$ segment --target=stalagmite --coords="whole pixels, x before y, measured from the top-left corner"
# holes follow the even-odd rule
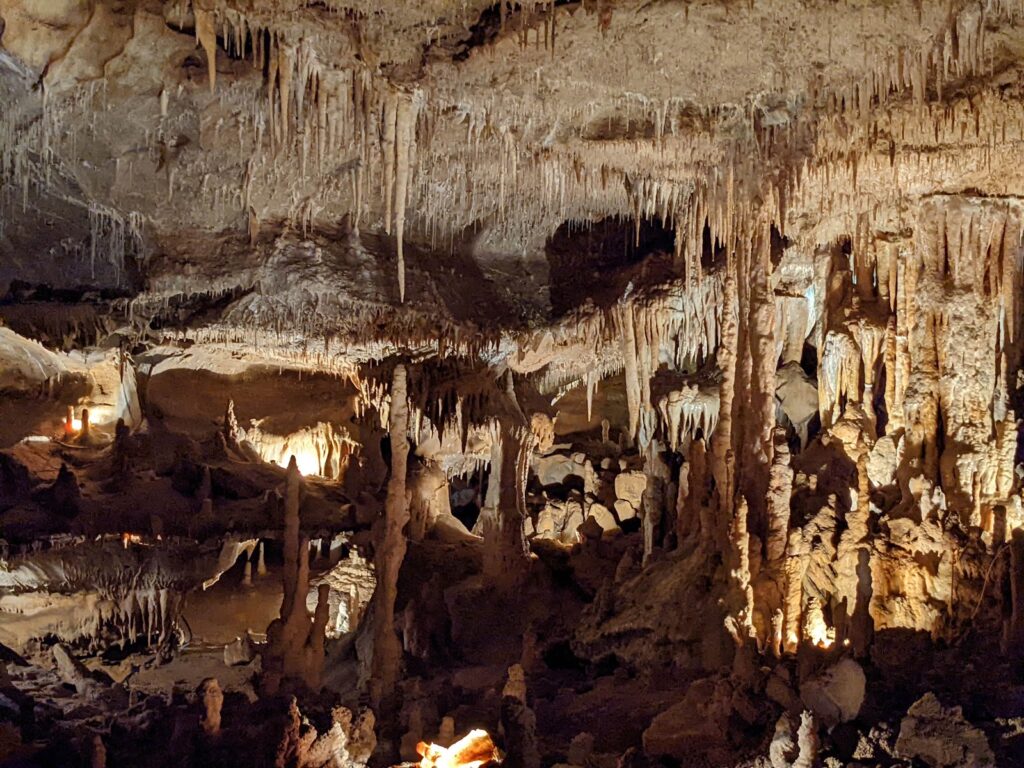
[[[802,714],[797,738],[799,750],[798,758],[794,761],[792,768],[812,768],[817,763],[819,744],[817,733],[817,726],[811,713],[805,710]]]
[[[414,541],[421,541],[440,519],[448,521],[452,519],[449,484],[444,471],[434,463],[424,463],[416,467],[412,475],[410,494],[410,520],[408,528],[408,537]]]
[[[641,408],[639,370],[638,365],[632,305],[624,302],[620,307],[619,318],[621,325],[621,342],[624,365],[627,407],[629,421],[628,436],[631,441],[636,439],[639,423]]]
[[[216,678],[207,678],[200,684],[199,693],[204,709],[201,719],[201,726],[206,735],[212,737],[218,735],[221,729],[221,711],[224,699],[224,694]]]
[[[767,502],[768,528],[766,543],[766,556],[769,563],[779,562],[784,557],[789,533],[790,505],[793,482],[793,471],[790,466],[790,453],[784,429],[776,428],[774,435],[774,453],[771,470]]]
[[[261,540],[257,548],[258,552],[257,575],[259,576],[263,576],[267,575],[267,569],[265,561],[265,543]]]
[[[1004,619],[1002,641],[1003,652],[1018,657],[1024,653],[1024,530],[1018,529],[1013,532],[1009,545],[1008,594],[1010,605],[1004,607]]]
[[[383,533],[375,555],[377,586],[374,596],[373,652],[370,683],[370,698],[375,711],[394,697],[394,687],[399,675],[402,656],[402,645],[395,631],[395,602],[397,597],[398,575],[407,549],[403,530],[409,518],[409,509],[406,494],[409,418],[407,374],[405,365],[395,365],[391,384],[388,431],[391,442],[391,474],[388,481]]]
[[[324,659],[324,641],[329,608],[328,601],[328,585],[320,584],[315,614],[310,618],[306,605],[309,582],[308,540],[300,532],[300,505],[301,479],[294,456],[287,467],[284,512],[284,565],[282,575],[284,594],[280,615],[267,627],[267,648],[263,655],[262,691],[271,695],[276,693],[286,681],[299,681],[314,691],[320,688]]]
[[[784,622],[783,647],[786,653],[795,653],[800,643],[802,632],[803,581],[807,567],[807,558],[805,554],[802,534],[800,530],[792,530],[789,535],[784,566],[785,579],[783,600]]]
[[[94,734],[92,744],[92,752],[90,760],[90,768],[107,768],[107,751],[101,734]]]
[[[491,468],[484,508],[481,512],[481,518],[486,521],[484,531],[484,575],[495,584],[512,587],[523,578],[526,564],[526,545],[523,529],[525,517],[525,486],[530,454],[535,439],[531,431],[512,426],[495,425],[492,438]]]
[[[753,636],[754,593],[752,587],[749,555],[750,539],[747,526],[748,507],[745,497],[739,497],[729,532],[730,549],[729,556],[731,562],[730,581],[729,614],[727,621],[731,621],[730,630],[737,645],[746,644]]]
[[[83,443],[89,443],[91,432],[90,413],[88,408],[83,408],[81,412],[81,427],[79,431],[79,440]]]

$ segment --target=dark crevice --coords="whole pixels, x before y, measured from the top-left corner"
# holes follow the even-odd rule
[[[499,38],[501,34],[519,31],[525,26],[531,29],[550,14],[549,9],[536,12],[529,12],[526,20],[519,17],[525,12],[520,4],[502,0],[485,8],[477,21],[469,29],[469,35],[458,42],[452,60],[459,63],[468,59],[474,49],[487,46]],[[555,0],[555,8],[579,5],[579,0]],[[503,28],[501,7],[504,3],[505,9],[505,19]]]
[[[219,52],[229,59],[235,61],[252,61],[254,53],[252,33],[247,33],[243,42],[241,51],[236,50],[235,41],[227,39],[219,32],[216,36],[216,42]],[[194,25],[179,26],[169,21],[164,25],[173,32],[195,38],[196,32]],[[188,63],[192,55],[190,54],[185,63]],[[269,31],[264,31],[264,34],[269,36]],[[195,45],[199,45],[198,40]],[[265,41],[269,40],[268,36]]]
[[[217,319],[221,312],[242,296],[249,292],[248,288],[238,287],[231,290],[208,294],[193,294],[187,297],[179,295],[168,300],[164,310],[150,319],[149,325],[151,329],[184,329]]]
[[[557,317],[567,313],[589,298],[598,306],[607,307],[619,300],[632,283],[633,289],[671,278],[675,237],[674,232],[655,221],[641,220],[638,232],[635,220],[623,217],[610,217],[594,223],[581,224],[570,222],[563,224],[547,242],[545,249],[549,267],[549,279],[552,310]]]

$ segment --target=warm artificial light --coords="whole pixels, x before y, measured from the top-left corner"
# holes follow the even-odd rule
[[[292,454],[295,458],[299,472],[304,476],[317,476],[321,475],[321,467],[319,458],[317,454],[304,452],[300,451]]]
[[[421,742],[417,745],[417,752],[422,756],[418,768],[479,768],[487,764],[500,762],[500,754],[488,733],[481,729],[475,729],[449,747]]]

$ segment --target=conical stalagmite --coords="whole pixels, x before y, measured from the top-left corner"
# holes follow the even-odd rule
[[[328,615],[328,587],[323,583],[319,588],[315,614],[311,617],[306,606],[309,582],[308,540],[301,534],[300,507],[301,477],[293,456],[287,468],[284,509],[284,564],[282,574],[284,594],[279,618],[274,620],[267,629],[267,648],[263,655],[263,672],[260,682],[263,692],[274,696],[286,682],[299,682],[314,690],[319,690],[323,670],[325,634]]]

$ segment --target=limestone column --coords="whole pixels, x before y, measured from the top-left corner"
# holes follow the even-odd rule
[[[802,588],[808,560],[801,530],[797,529],[790,532],[784,568],[784,584],[783,607],[784,615],[783,648],[786,653],[795,653],[798,649],[801,637],[802,601]]]
[[[1024,530],[1018,529],[1013,532],[1009,545],[1010,553],[1009,583],[1010,607],[1004,609],[1004,620],[1002,644],[1003,652],[1018,657],[1024,650]]]
[[[637,355],[636,338],[632,305],[626,303],[620,307],[621,337],[621,344],[624,363],[624,371],[628,416],[629,420],[628,433],[630,444],[637,436],[641,406],[641,398],[639,366]]]
[[[769,489],[767,500],[767,521],[768,527],[766,543],[766,553],[768,565],[780,562],[784,556],[788,537],[791,498],[794,474],[790,464],[790,453],[784,428],[776,428],[774,435],[774,454],[770,472]]]
[[[323,665],[326,627],[329,615],[328,588],[326,584],[320,584],[315,612],[312,621],[306,606],[309,589],[309,571],[308,540],[300,533],[300,500],[301,478],[294,456],[290,460],[286,474],[284,548],[284,563],[282,574],[284,596],[279,617],[267,627],[267,648],[263,656],[263,676],[260,684],[264,694],[275,695],[284,680],[300,681],[313,691],[319,689]]]
[[[485,503],[484,542],[484,575],[493,582],[508,585],[514,584],[524,573],[527,560],[527,549],[523,531],[523,524],[526,516],[525,501],[526,478],[533,438],[532,433],[512,427],[498,426],[493,437],[491,469]]]
[[[409,510],[406,492],[406,478],[409,447],[407,439],[408,427],[407,374],[404,365],[396,365],[393,375],[389,419],[389,431],[391,447],[391,474],[387,488],[383,538],[376,550],[375,563],[377,582],[377,593],[374,598],[373,656],[371,670],[370,695],[373,709],[379,709],[383,700],[391,700],[398,677],[402,654],[402,646],[395,629],[395,610],[398,577],[407,546],[403,530],[409,519]]]

